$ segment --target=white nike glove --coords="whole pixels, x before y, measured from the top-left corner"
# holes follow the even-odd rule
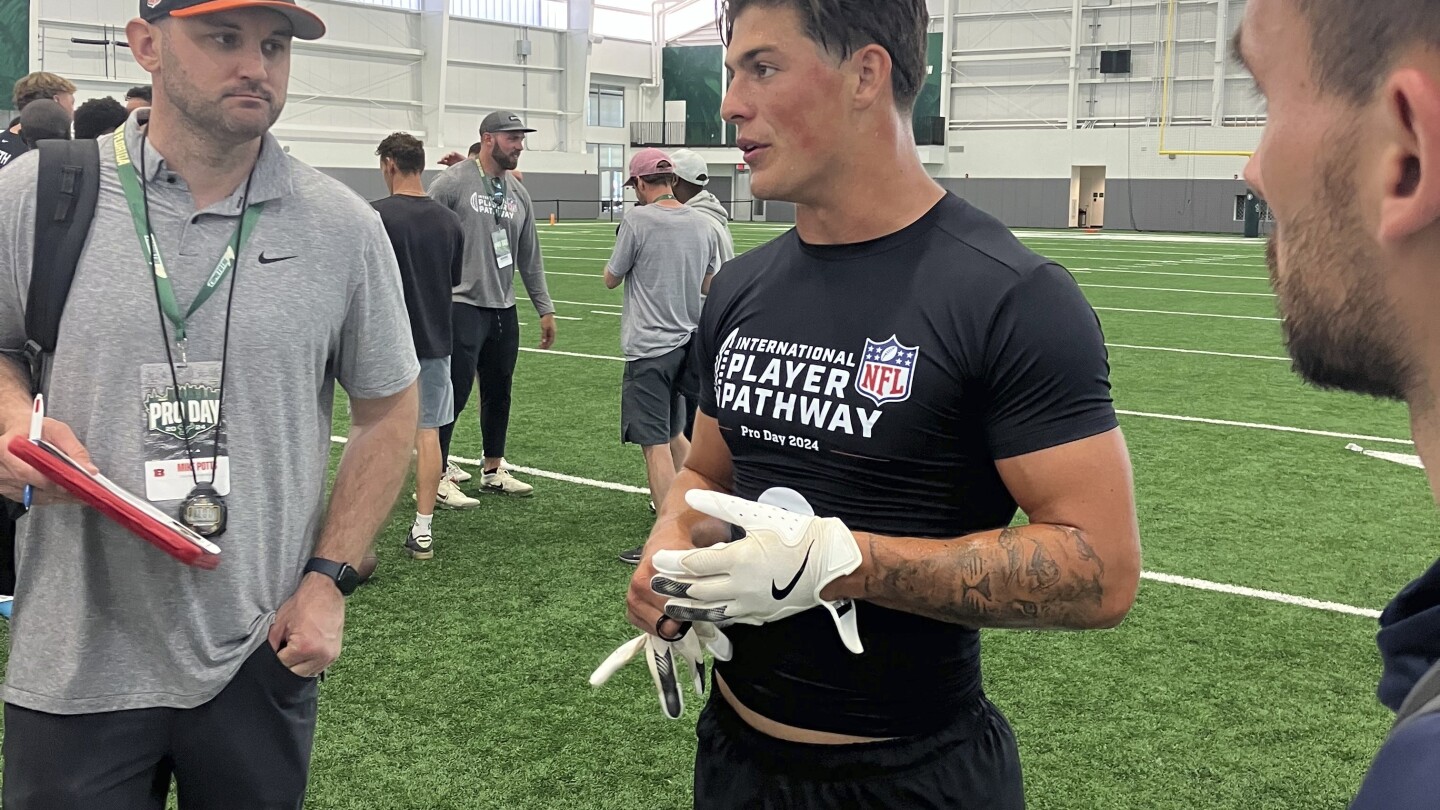
[[[659,699],[662,713],[670,719],[680,719],[684,710],[683,690],[678,680],[678,659],[683,659],[688,667],[691,682],[697,695],[703,694],[705,678],[704,652],[708,649],[717,660],[727,661],[731,658],[732,650],[729,640],[714,625],[699,623],[688,628],[678,641],[668,642],[652,634],[643,634],[619,647],[590,675],[589,682],[593,687],[599,687],[643,650]]]
[[[831,602],[821,599],[821,589],[837,578],[856,571],[863,559],[853,535],[839,518],[817,518],[801,494],[782,487],[766,491],[756,503],[713,491],[691,490],[685,494],[690,507],[745,529],[744,539],[690,551],[659,550],[651,560],[658,574],[651,579],[652,591],[673,598],[666,603],[665,614],[676,620],[761,625],[823,605],[833,616],[843,644],[853,653],[862,653],[854,603],[849,600]]]

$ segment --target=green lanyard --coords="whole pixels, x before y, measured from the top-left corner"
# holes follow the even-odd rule
[[[237,231],[237,236],[226,247],[211,273],[186,312],[180,310],[158,246],[158,241],[149,227],[148,215],[138,174],[131,162],[125,142],[125,129],[123,125],[115,134],[113,141],[118,174],[136,229],[142,249],[147,255],[153,271],[155,286],[160,305],[167,319],[173,324],[176,343],[181,349],[183,363],[187,321],[211,296],[216,288],[229,274],[235,265],[237,250],[243,246],[253,231],[263,209],[263,203],[250,204],[243,213]]]

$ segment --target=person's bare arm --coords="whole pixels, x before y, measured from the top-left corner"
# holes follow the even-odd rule
[[[418,417],[418,390],[414,382],[403,391],[385,398],[351,400],[352,424],[332,492],[324,526],[312,556],[358,566],[370,548],[377,531],[388,517],[408,470]],[[332,579],[314,571],[303,578],[297,592],[278,610],[269,640],[279,652],[280,659],[298,675],[313,676],[327,668],[340,655],[344,621],[344,600]]]
[[[1002,478],[1031,523],[950,540],[887,537],[857,532],[855,536],[864,560],[858,570],[831,583],[823,594],[826,599],[850,598],[871,601],[887,607],[973,627],[1084,629],[1118,626],[1132,605],[1139,585],[1140,551],[1130,464],[1123,437],[1118,428],[1104,434],[997,462]]]
[[[418,421],[418,387],[414,384],[397,394],[377,399],[351,399],[352,420],[347,442],[339,465],[326,519],[313,555],[356,565],[370,549],[375,535],[386,520],[407,474]]]

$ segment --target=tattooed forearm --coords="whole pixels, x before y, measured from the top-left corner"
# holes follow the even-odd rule
[[[1039,628],[1087,628],[1109,624],[1104,614],[1106,565],[1077,528],[1050,524],[1036,524],[1003,529],[952,542],[871,538],[864,598],[882,605],[954,623],[978,627]]]

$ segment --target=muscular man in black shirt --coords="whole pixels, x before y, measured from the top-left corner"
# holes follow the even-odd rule
[[[737,128],[756,197],[796,202],[797,228],[729,264],[714,283],[697,336],[704,389],[692,453],[662,509],[627,597],[631,623],[661,638],[677,638],[685,621],[714,620],[733,643],[730,659],[717,664],[711,698],[699,721],[695,807],[1022,808],[1024,799],[1015,737],[982,688],[978,628],[1112,628],[1127,615],[1139,585],[1139,543],[1128,455],[1111,402],[1107,359],[1097,318],[1064,268],[1024,248],[1002,224],[936,185],[915,155],[909,114],[923,77],[928,14],[924,0],[729,0],[726,13],[730,83],[722,115]],[[1030,522],[1010,527],[1018,506]]]

